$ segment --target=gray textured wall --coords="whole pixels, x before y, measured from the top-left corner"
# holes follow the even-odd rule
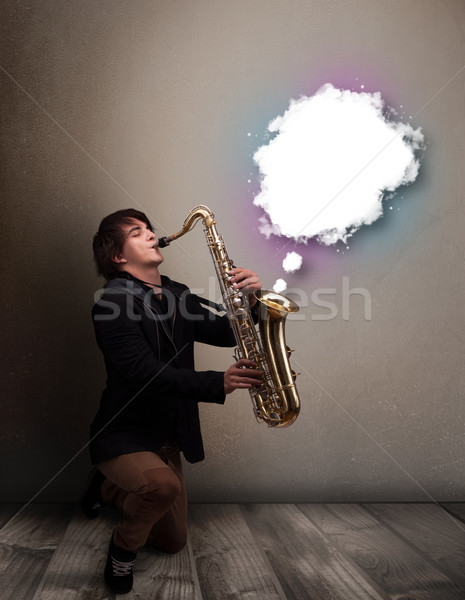
[[[272,257],[282,244],[259,236],[248,178],[254,174],[251,154],[262,141],[268,121],[284,111],[290,98],[313,93],[325,82],[352,87],[357,76],[369,92],[379,90],[390,105],[403,108],[425,132],[428,145],[419,180],[404,192],[395,212],[356,235],[347,254],[310,245],[304,252],[304,268],[287,280],[308,299],[301,311],[302,320],[288,322],[287,337],[295,352],[303,410],[297,422],[289,429],[272,431],[254,421],[247,393],[230,396],[225,407],[201,406],[207,460],[185,470],[193,500],[250,501],[463,500],[464,422],[463,408],[464,276],[464,97],[465,5],[462,0],[237,0],[233,2],[206,0],[69,0],[3,1],[0,17],[0,57],[2,157],[2,277],[3,334],[0,499],[27,501],[58,473],[36,499],[74,499],[87,468],[86,434],[104,383],[103,363],[93,340],[90,310],[95,292],[102,284],[94,273],[90,249],[92,236],[104,214],[130,205],[146,210],[162,234],[177,231],[190,208],[201,202],[211,206],[235,263],[255,267],[267,288],[282,274],[279,256]],[[213,268],[200,227],[166,252],[164,272],[206,293],[213,288]],[[230,351],[198,348],[198,367],[223,369],[231,362]],[[365,320],[362,296],[350,296],[348,321],[342,315],[344,277],[352,288],[365,288],[371,297],[371,320]],[[329,312],[311,301],[313,291],[331,287],[338,315],[329,321],[317,318]]]

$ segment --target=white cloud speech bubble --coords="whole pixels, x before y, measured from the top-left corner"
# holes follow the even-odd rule
[[[272,121],[267,129],[275,135],[267,144],[260,147],[253,156],[261,175],[261,188],[253,203],[263,208],[266,214],[260,219],[259,231],[268,237],[272,233],[306,243],[311,237],[326,245],[344,242],[363,225],[371,224],[383,215],[383,198],[401,186],[411,183],[417,178],[420,164],[419,154],[424,148],[424,137],[420,129],[415,129],[409,124],[389,120],[386,116],[386,108],[379,92],[371,93],[338,89],[327,83],[314,96],[292,100],[286,112]]]

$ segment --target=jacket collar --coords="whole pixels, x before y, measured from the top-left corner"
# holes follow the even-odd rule
[[[153,288],[147,285],[142,281],[126,272],[125,271],[123,276],[111,279],[104,285],[104,289],[109,290],[121,290],[133,295],[143,300],[147,298],[147,293],[154,294]],[[160,291],[164,288],[177,295],[177,285],[168,277],[161,274],[161,279],[162,287]]]

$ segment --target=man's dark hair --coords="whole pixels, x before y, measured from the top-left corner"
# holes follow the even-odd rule
[[[143,212],[130,208],[117,211],[105,217],[101,222],[98,230],[93,239],[93,248],[94,258],[98,274],[109,280],[119,276],[120,272],[113,258],[122,252],[126,236],[122,229],[122,225],[132,225],[135,219],[146,224],[147,228],[153,231],[153,228],[147,216]]]

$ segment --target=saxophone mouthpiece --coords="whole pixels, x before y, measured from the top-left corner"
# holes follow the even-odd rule
[[[170,237],[163,237],[159,239],[156,245],[156,247],[163,248],[169,245],[171,241],[169,238]]]

